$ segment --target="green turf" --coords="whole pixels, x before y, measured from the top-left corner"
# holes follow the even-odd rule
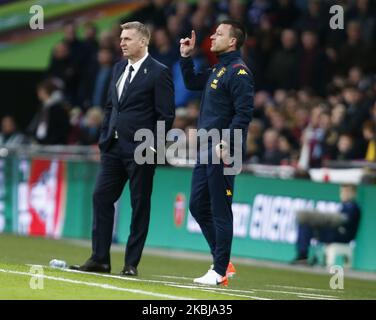
[[[210,261],[204,261],[162,257],[151,255],[144,255],[139,267],[140,277],[130,279],[116,276],[123,266],[123,252],[112,252],[112,277],[106,277],[90,274],[74,273],[47,267],[49,261],[53,258],[62,259],[71,264],[81,263],[86,260],[90,253],[90,248],[67,241],[36,238],[29,238],[2,234],[0,238],[0,299],[171,299],[251,299],[255,298],[270,299],[376,299],[376,282],[346,278],[345,273],[344,290],[333,290],[328,286],[331,274],[323,275],[307,273],[293,270],[282,270],[237,264],[237,276],[229,281],[229,286],[216,291],[193,287],[192,278],[199,276],[207,270]],[[29,264],[44,265],[44,275],[55,279],[44,279],[44,290],[34,290],[30,288],[31,275]],[[81,283],[70,283],[77,280]],[[27,274],[16,274],[22,272]]]

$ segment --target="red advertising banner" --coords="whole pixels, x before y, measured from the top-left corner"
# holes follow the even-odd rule
[[[49,236],[59,238],[61,235],[64,222],[66,195],[66,183],[65,172],[66,170],[64,162],[55,160],[33,159],[31,163],[31,169],[28,183],[27,202],[29,217],[29,222],[28,235]]]

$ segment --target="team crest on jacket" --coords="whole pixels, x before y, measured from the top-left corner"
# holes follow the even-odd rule
[[[219,77],[223,76],[224,72],[225,74],[226,68],[224,67],[222,67],[219,71],[216,76],[219,78]]]

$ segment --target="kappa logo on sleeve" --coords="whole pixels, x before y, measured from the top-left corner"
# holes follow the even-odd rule
[[[248,74],[245,69],[240,69],[237,74],[238,75],[247,75]]]

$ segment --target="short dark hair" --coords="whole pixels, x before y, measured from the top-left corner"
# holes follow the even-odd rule
[[[364,129],[368,129],[369,130],[373,132],[371,133],[376,133],[376,130],[374,122],[372,120],[368,120],[363,123],[362,127],[363,131]]]
[[[244,26],[240,22],[233,20],[225,20],[220,23],[221,24],[231,25],[230,35],[236,38],[236,49],[239,50],[243,45],[245,41],[246,37],[246,30]]]
[[[54,83],[52,79],[46,79],[37,84],[37,89],[39,90],[41,89],[46,91],[47,94],[50,95],[55,91],[58,89],[57,85]]]

